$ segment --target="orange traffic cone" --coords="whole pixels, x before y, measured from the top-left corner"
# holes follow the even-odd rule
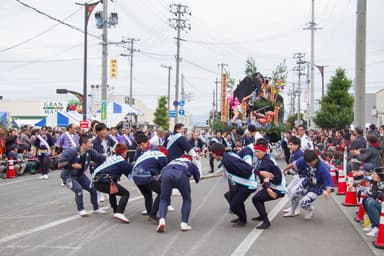
[[[345,195],[346,191],[346,179],[344,175],[345,175],[343,171],[343,168],[340,164],[338,167],[339,176],[338,185],[338,190],[337,195]]]
[[[348,177],[348,186],[346,191],[346,195],[342,204],[345,206],[353,207],[354,206],[359,206],[358,202],[357,201],[357,196],[356,189],[353,185],[353,175],[351,171]]]
[[[357,222],[361,222],[364,221],[365,209],[364,211],[363,203],[363,199],[367,198],[366,197],[365,192],[362,192],[360,196],[359,207],[359,209],[357,214],[354,220]]]
[[[377,248],[384,249],[384,200],[382,203],[381,212],[379,228],[379,231],[377,236],[377,240],[372,242],[375,247]]]
[[[10,157],[8,161],[8,165],[7,178],[15,178],[16,176],[16,174],[14,168],[14,161],[12,157]]]
[[[334,185],[334,186],[338,185],[338,183],[336,173],[336,169],[335,164],[333,158],[330,163],[330,173],[332,177]]]

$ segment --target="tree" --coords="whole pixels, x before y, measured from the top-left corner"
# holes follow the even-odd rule
[[[282,62],[278,65],[274,71],[272,71],[272,77],[273,83],[275,83],[279,80],[281,80],[285,85],[288,75],[288,68],[286,64],[286,60],[284,58],[283,62]]]
[[[293,114],[291,115],[287,118],[287,122],[290,127],[295,127],[297,122],[297,114]],[[302,124],[305,126],[307,126],[307,122],[304,120],[304,116],[303,113],[300,113],[300,117],[301,123]]]
[[[255,59],[254,61],[253,57],[248,57],[248,59],[246,61],[246,67],[245,72],[246,76],[247,76],[253,80],[253,75],[257,72],[257,68],[255,63]]]
[[[329,86],[328,84],[327,94],[322,98],[321,103],[321,108],[314,118],[315,124],[321,128],[329,128],[342,129],[350,125],[353,121],[354,116],[353,107],[354,101],[353,96],[348,93],[348,92],[352,85],[352,81],[346,77],[344,69],[338,68],[335,75],[331,79]]]
[[[232,88],[235,87],[236,83],[236,79],[231,77],[230,72],[229,70],[225,69],[224,72],[226,74],[227,86],[228,88]]]
[[[168,112],[167,105],[167,97],[165,96],[161,96],[158,101],[158,106],[154,113],[154,123],[159,126],[163,128],[164,130],[168,130],[169,126]]]
[[[227,122],[222,122],[221,120],[215,119],[213,120],[212,120],[211,124],[211,128],[213,132],[220,131],[224,132],[225,131],[231,131],[231,128],[233,128],[226,123]]]

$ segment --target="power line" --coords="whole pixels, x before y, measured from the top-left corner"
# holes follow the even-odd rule
[[[14,45],[0,50],[0,53],[13,49],[17,47],[25,44],[47,33],[55,28],[61,24],[59,23],[58,23],[39,33],[34,36],[33,36]],[[63,20],[65,20],[69,19],[71,17],[81,10],[81,8],[79,8],[79,9],[72,13]]]
[[[43,63],[53,63],[68,62],[72,62],[83,61],[83,59],[81,58],[73,58],[69,59],[55,59],[37,60],[0,60],[0,63],[21,63],[25,64],[38,63],[36,62]],[[99,57],[90,57],[87,59],[99,59]]]
[[[48,14],[34,7],[23,2],[19,0],[14,0],[17,2],[26,7],[31,9],[40,14],[49,18],[50,19],[55,21],[66,26],[70,27],[70,28],[78,31],[82,33],[85,31],[77,27],[63,21]],[[100,36],[95,35],[90,33],[86,33],[89,35],[97,39],[100,39]]]
[[[187,60],[188,59],[183,58],[183,61],[191,65],[207,72],[210,73],[217,75],[217,72],[215,72],[198,64],[192,62]]]

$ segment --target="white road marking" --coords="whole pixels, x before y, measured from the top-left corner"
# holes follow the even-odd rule
[[[232,256],[242,256],[246,255],[246,254],[253,244],[262,233],[265,230],[261,230],[254,228],[247,236],[234,251],[231,255]],[[283,198],[279,199],[281,201],[276,205],[275,205],[269,215],[270,221],[272,221],[278,214],[282,209],[288,202],[287,196],[286,194]],[[289,190],[292,184],[291,182],[286,190]]]
[[[38,245],[28,246],[27,246],[9,245],[8,246],[0,247],[1,248],[8,248],[6,249],[19,248],[23,249],[34,248],[51,249],[59,249],[74,250],[78,250],[82,248],[79,246],[45,246]]]
[[[11,235],[4,237],[0,239],[0,244],[2,244],[31,234],[46,230],[71,221],[81,218],[83,218],[78,215],[73,215],[73,216],[57,220],[31,229],[27,230]],[[143,196],[139,196],[128,200],[132,202],[139,200],[143,198]],[[109,208],[109,206],[105,206],[107,207],[102,207],[104,210]]]
[[[262,233],[265,230],[256,229],[255,227],[240,244],[231,255],[232,256],[241,256],[245,255],[253,244]],[[288,200],[285,196],[284,198],[280,199],[280,201],[273,209],[269,215],[270,217],[270,221],[272,221],[282,209],[286,204]]]

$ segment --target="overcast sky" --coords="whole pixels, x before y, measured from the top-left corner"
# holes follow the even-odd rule
[[[181,51],[182,58],[181,71],[185,78],[185,91],[192,93],[192,99],[185,107],[187,113],[198,115],[207,114],[212,107],[212,94],[215,78],[219,76],[218,62],[228,64],[228,68],[232,76],[238,80],[244,77],[245,61],[251,55],[256,61],[256,66],[261,73],[269,75],[282,60],[286,58],[289,69],[294,67],[293,52],[305,52],[307,61],[310,55],[310,32],[303,29],[310,20],[311,8],[311,0],[271,0],[267,1],[243,0],[232,1],[206,0],[179,1],[189,6],[192,13],[190,20],[192,30],[181,35],[188,41],[182,42]],[[22,5],[14,0],[1,0],[0,5],[0,81],[1,95],[6,99],[60,99],[55,93],[56,88],[65,88],[76,91],[82,92],[82,74],[83,34],[48,18]],[[167,70],[160,67],[161,64],[172,65],[172,96],[174,93],[176,44],[174,38],[177,32],[169,26],[168,19],[173,17],[169,10],[169,4],[178,2],[162,0],[115,0],[109,3],[109,11],[119,13],[119,24],[109,30],[109,41],[117,42],[125,38],[132,37],[140,39],[135,46],[142,51],[134,55],[133,96],[142,100],[151,108],[155,108],[159,95],[167,95]],[[349,78],[354,79],[356,6],[358,0],[315,0],[315,22],[323,29],[317,31],[315,37],[315,63],[319,65],[327,65],[325,76],[327,82],[337,67],[345,68]],[[384,87],[384,79],[381,75],[384,68],[384,29],[380,10],[384,10],[384,0],[369,0],[367,15],[367,92],[373,93]],[[83,28],[83,9],[73,1],[31,0],[20,0],[40,10],[79,28]],[[129,94],[129,63],[127,57],[120,57],[120,53],[125,53],[125,49],[111,44],[108,56],[118,58],[118,79],[107,81],[114,87],[113,94]],[[101,84],[101,41],[89,35],[88,40],[88,84]],[[100,35],[101,31],[96,28],[93,14],[88,27],[91,34]],[[319,98],[321,93],[321,79],[316,71],[316,91],[315,98]],[[290,72],[288,84],[285,89],[286,94],[297,78],[294,72]],[[5,49],[31,38],[35,38],[9,50]],[[102,11],[102,5],[98,5],[94,11]]]

